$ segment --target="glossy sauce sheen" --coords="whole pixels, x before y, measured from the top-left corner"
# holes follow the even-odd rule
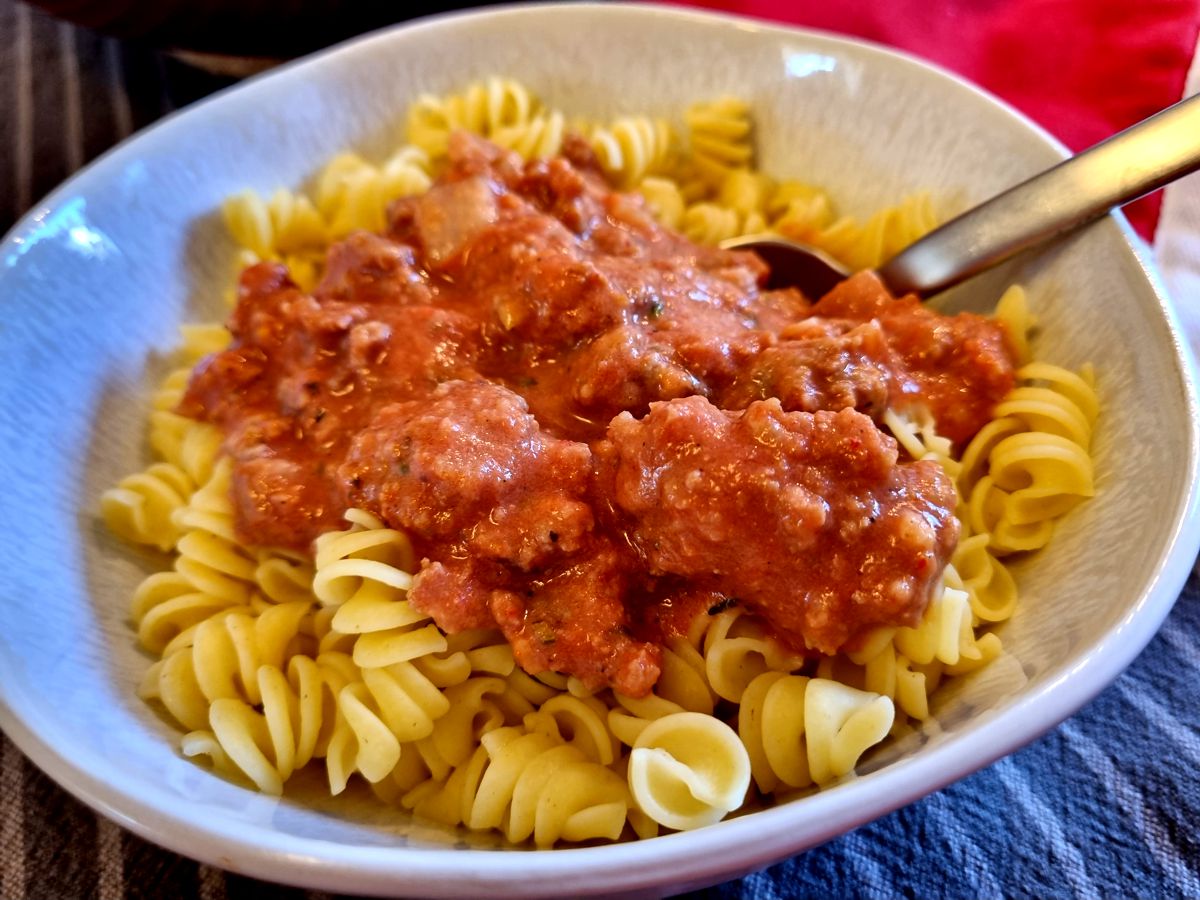
[[[447,172],[427,194],[395,203],[387,235],[354,234],[330,248],[325,278],[310,296],[297,289],[281,266],[261,263],[242,274],[231,347],[200,364],[181,405],[182,413],[221,425],[232,458],[239,535],[250,544],[305,548],[323,531],[339,529],[347,507],[363,506],[410,534],[424,560],[409,598],[448,631],[499,625],[527,671],[553,669],[639,697],[658,679],[662,641],[708,609],[737,602],[757,613],[793,649],[834,652],[876,624],[915,624],[957,540],[954,486],[935,463],[900,461],[896,443],[872,421],[886,408],[925,405],[953,440],[969,439],[1013,383],[1011,354],[1001,327],[974,315],[939,316],[909,299],[893,300],[870,275],[854,276],[814,306],[795,291],[760,291],[764,265],[753,255],[699,247],[654,223],[638,197],[608,191],[582,142],[568,142],[565,158],[526,164],[477,139],[457,135]]]

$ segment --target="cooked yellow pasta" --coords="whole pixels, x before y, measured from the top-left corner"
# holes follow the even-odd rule
[[[742,805],[750,779],[750,763],[744,747],[733,730],[714,717],[686,711],[671,714],[651,721],[640,731],[630,753],[628,769],[629,786],[638,808],[657,823],[675,829],[690,829],[714,823]]]
[[[441,97],[422,95],[410,106],[408,117],[408,141],[436,159],[445,154],[450,134],[456,129],[463,129],[489,137],[496,133],[528,123],[539,113],[541,105],[523,85],[510,79],[490,78],[485,81],[472,83],[461,93]]]
[[[644,198],[651,213],[658,221],[667,227],[680,230],[686,206],[686,201],[677,183],[672,179],[660,176],[646,176],[638,186],[637,191]]]
[[[414,609],[406,598],[415,561],[407,537],[400,532],[384,528],[378,519],[360,510],[353,510],[346,516],[352,523],[347,531],[326,533],[316,542],[313,593],[322,604],[337,607],[332,622],[332,632],[341,635],[358,635],[353,648],[353,659],[358,666],[377,668],[447,650],[446,638],[430,621],[428,616]]]
[[[774,671],[761,673],[747,687],[739,706],[738,733],[750,759],[753,778],[760,792],[768,794],[774,792],[782,785],[789,788],[802,788],[812,784],[804,735],[804,697],[809,678]]]
[[[852,775],[861,758],[889,735],[932,716],[939,682],[977,670],[1004,651],[992,626],[1014,615],[1018,585],[1000,557],[1044,545],[1057,521],[1095,490],[1090,444],[1099,408],[1092,373],[1027,362],[993,419],[960,453],[938,433],[936,421],[922,409],[888,409],[880,418],[909,459],[934,459],[958,485],[963,536],[923,617],[914,627],[876,628],[838,655],[812,658],[789,651],[744,605],[726,602],[695,618],[688,635],[667,638],[653,692],[637,699],[554,672],[525,672],[498,629],[445,634],[407,599],[418,563],[407,537],[362,508],[347,511],[345,528],[318,537],[313,555],[243,545],[234,527],[230,461],[220,455],[221,432],[175,413],[195,361],[229,342],[222,326],[192,326],[184,330],[182,366],[171,371],[153,396],[148,443],[157,461],[102,495],[101,513],[114,534],[173,554],[172,570],[149,575],[136,590],[130,614],[143,647],[156,656],[139,689],[182,727],[181,752],[208,761],[216,771],[276,795],[306,765],[322,766],[334,795],[359,778],[382,800],[448,826],[498,831],[512,842],[548,847],[562,841],[612,840],[712,824],[757,796],[816,789]],[[756,171],[749,105],[731,97],[694,105],[683,112],[681,129],[664,119],[624,115],[605,125],[573,125],[517,82],[492,77],[445,97],[422,96],[408,109],[408,143],[378,163],[347,152],[328,162],[307,193],[238,194],[223,207],[230,234],[250,259],[282,261],[305,291],[318,284],[329,242],[356,229],[382,230],[391,201],[426,191],[443,164],[450,132],[464,127],[530,159],[558,154],[569,129],[581,130],[612,183],[636,190],[658,220],[706,244],[748,232],[773,231],[818,245],[856,267],[872,266],[936,224],[929,196],[917,195],[860,222],[838,214],[825,191],[800,181],[775,181]],[[1007,291],[996,308],[1024,362],[1033,321],[1022,290]]]
[[[804,717],[810,775],[815,783],[823,784],[851,773],[862,754],[883,739],[891,729],[894,717],[894,706],[887,697],[856,689],[827,679],[813,678],[806,685],[804,701]]]
[[[692,104],[684,113],[692,164],[700,178],[718,190],[727,176],[735,170],[752,168],[754,162],[753,127],[749,105],[743,100],[733,97],[724,98]]]
[[[556,111],[540,113],[527,121],[501,127],[492,132],[490,137],[497,145],[516,152],[525,160],[555,156],[559,154],[567,128],[563,113]]]
[[[786,671],[799,668],[804,661],[767,634],[761,622],[738,608],[707,617],[702,642],[707,680],[713,692],[725,700],[737,702],[748,685],[757,675],[769,670]]]
[[[648,175],[665,170],[672,155],[676,151],[674,133],[666,120],[643,117],[620,117],[607,126],[594,128],[589,136],[589,141],[604,172],[615,185],[625,188],[636,187]]]
[[[191,480],[181,468],[169,462],[156,462],[143,471],[126,477],[115,487],[106,491],[101,498],[101,511],[108,529],[129,542],[153,545],[164,552],[174,547],[179,537],[179,530],[172,521],[173,512],[183,506],[192,489]]]
[[[988,534],[988,549],[996,555],[1039,549],[1049,541],[1056,520],[1094,493],[1094,473],[1090,450],[1091,434],[1098,408],[1089,368],[1079,375],[1058,367],[1036,362],[1017,370],[1018,386],[996,409],[997,418],[984,427],[964,450],[959,485],[966,502],[966,521],[973,534]]]
[[[697,243],[714,245],[743,233],[743,219],[737,211],[712,202],[703,201],[692,204],[685,209],[681,219],[680,230],[689,238]]]

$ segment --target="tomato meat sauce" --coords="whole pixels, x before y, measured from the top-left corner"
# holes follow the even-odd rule
[[[394,203],[385,234],[354,233],[330,248],[324,278],[310,294],[300,290],[278,263],[251,265],[241,276],[230,347],[197,366],[179,411],[220,426],[231,458],[238,535],[247,544],[307,549],[318,534],[339,528],[348,507],[364,507],[410,535],[422,559],[409,599],[448,632],[479,627],[501,628],[525,670],[571,673],[588,685],[644,696],[659,678],[662,641],[688,627],[692,615],[738,603],[761,617],[780,640],[799,652],[836,652],[876,625],[916,624],[956,543],[955,488],[937,464],[900,458],[896,442],[876,425],[884,409],[929,409],[943,433],[961,444],[980,428],[1013,383],[1013,355],[1001,325],[973,315],[940,316],[909,298],[893,299],[871,274],[855,275],[814,304],[794,290],[765,291],[765,265],[753,254],[701,247],[655,223],[638,196],[611,192],[583,141],[568,139],[561,158],[527,163],[479,139],[455,135],[446,170],[428,193]]]

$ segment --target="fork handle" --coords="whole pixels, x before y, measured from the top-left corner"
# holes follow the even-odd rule
[[[1200,168],[1200,94],[1181,101],[953,219],[895,255],[878,269],[879,276],[896,296],[913,292],[923,297],[948,288],[1031,247],[1080,226]]]

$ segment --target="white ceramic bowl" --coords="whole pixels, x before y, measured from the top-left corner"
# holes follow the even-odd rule
[[[1067,518],[1049,548],[1018,566],[1022,609],[1001,631],[1009,655],[939,698],[936,723],[872,756],[861,777],[823,793],[692,832],[621,845],[542,852],[498,847],[493,839],[422,826],[363,797],[311,801],[304,789],[280,802],[225,782],[179,756],[174,731],[134,696],[146,664],[127,623],[128,595],[150,563],[107,535],[97,521],[97,497],[105,487],[144,464],[143,427],[150,392],[181,321],[218,316],[234,251],[215,214],[222,198],[238,189],[297,185],[340,148],[381,152],[401,137],[400,113],[418,91],[446,91],[493,72],[519,77],[556,106],[595,116],[627,111],[677,114],[689,101],[731,92],[748,99],[756,110],[762,169],[826,185],[850,212],[862,213],[922,187],[954,206],[980,201],[1063,156],[1063,148],[1013,111],[961,81],[896,53],[834,37],[646,6],[523,7],[436,19],[380,33],[278,71],[180,113],[107,155],[48,198],[0,245],[0,523],[0,584],[6,614],[0,633],[0,725],[33,760],[78,797],[143,836],[198,859],[263,878],[355,893],[489,896],[675,890],[719,881],[764,866],[905,804],[1008,753],[1068,716],[1123,669],[1159,627],[1196,555],[1197,409],[1186,353],[1157,284],[1122,219],[1113,217],[1047,252],[980,279],[954,301],[986,309],[1009,280],[1025,282],[1043,326],[1035,354],[1062,365],[1097,364],[1103,410],[1095,445],[1099,495]]]

